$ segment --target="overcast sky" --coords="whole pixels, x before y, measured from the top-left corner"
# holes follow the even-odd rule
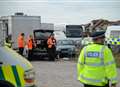
[[[111,20],[120,20],[120,0],[0,0],[0,16],[3,16],[12,15],[16,12],[24,12],[26,14],[31,15],[35,16],[33,15],[41,16],[42,20],[42,22],[52,23],[59,24],[84,24],[90,22],[92,20],[101,18]]]

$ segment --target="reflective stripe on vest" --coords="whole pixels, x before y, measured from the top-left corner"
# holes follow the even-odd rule
[[[115,61],[110,61],[106,63],[104,63],[104,57],[103,52],[105,48],[105,46],[103,46],[100,52],[100,56],[98,57],[102,60],[101,61],[100,63],[86,63],[86,59],[87,55],[86,51],[86,47],[84,48],[84,64],[90,66],[107,66],[115,63]],[[79,63],[82,64],[83,64],[83,63]]]
[[[9,82],[15,86],[16,87],[24,87],[25,83],[23,76],[24,78],[24,71],[22,67],[18,65],[16,66],[6,65],[2,65],[0,68],[0,80],[8,81]]]
[[[91,82],[99,83],[103,81],[104,77],[102,80],[94,79],[86,77],[85,77],[82,75],[80,75],[81,78]],[[117,77],[113,77],[115,78],[109,78],[110,81],[117,81]]]
[[[99,83],[103,81],[101,80],[94,79],[86,77],[85,77],[82,75],[80,75],[81,78],[91,82]]]
[[[117,81],[118,80],[117,77],[113,77],[115,78],[109,78],[110,81]]]
[[[93,63],[95,64],[85,63],[85,64],[89,66],[105,66],[103,65],[107,66],[115,63],[115,61],[111,61],[104,64],[102,63]],[[84,63],[79,62],[79,64],[84,65]]]
[[[100,54],[99,57],[101,60],[101,62],[99,63],[92,64],[94,63],[90,64],[92,63],[86,63],[87,52],[86,51],[86,46],[84,49],[84,63],[85,65],[96,66],[100,66],[104,65],[104,57],[103,52],[105,47],[104,45],[99,53]]]

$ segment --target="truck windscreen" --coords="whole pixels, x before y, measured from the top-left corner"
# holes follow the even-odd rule
[[[78,38],[82,36],[82,27],[78,25],[67,25],[66,28],[66,36],[69,37],[74,37],[72,38],[77,37],[78,37]]]

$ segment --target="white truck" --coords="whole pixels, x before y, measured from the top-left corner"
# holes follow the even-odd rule
[[[27,35],[33,34],[33,30],[36,29],[40,29],[41,19],[41,17],[39,16],[29,16],[25,15],[22,13],[15,13],[15,15],[9,16],[2,16],[0,19],[1,20],[2,20],[4,27],[5,30],[6,28],[6,38],[8,35],[11,36],[11,41],[13,42],[12,47],[12,48],[16,49],[17,47],[17,38],[19,34],[19,33],[23,32],[25,35],[25,39],[29,36]]]

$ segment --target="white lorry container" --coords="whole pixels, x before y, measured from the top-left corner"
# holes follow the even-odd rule
[[[10,16],[2,16],[1,19],[4,23],[5,25],[6,31],[7,29],[6,36],[9,35],[13,36],[12,37],[11,39],[13,43],[12,46],[13,48],[17,48],[17,38],[19,34],[19,33],[23,32],[25,34],[25,38],[29,37],[28,36],[28,35],[33,34],[33,30],[36,29],[40,29],[41,17],[39,16],[29,16],[22,14],[18,14],[20,13]]]

